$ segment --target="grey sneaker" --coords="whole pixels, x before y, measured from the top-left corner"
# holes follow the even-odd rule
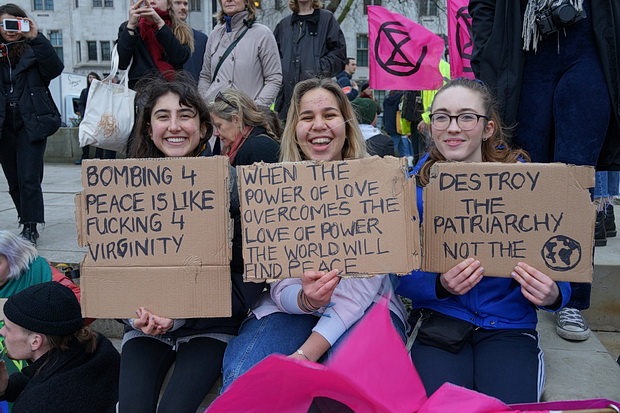
[[[591,332],[579,309],[571,308],[565,308],[556,313],[556,331],[559,336],[567,340],[582,341],[588,339]]]

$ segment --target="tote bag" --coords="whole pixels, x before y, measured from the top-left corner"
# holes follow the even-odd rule
[[[79,142],[82,147],[89,145],[122,153],[126,151],[127,141],[132,130],[135,118],[134,103],[136,92],[128,88],[128,75],[131,65],[131,61],[121,78],[120,83],[114,85],[112,81],[118,70],[119,58],[116,45],[112,52],[110,74],[101,81],[93,79],[89,90],[84,117],[79,126]]]

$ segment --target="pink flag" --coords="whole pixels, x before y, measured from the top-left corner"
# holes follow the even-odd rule
[[[472,19],[468,12],[468,6],[469,0],[448,0],[447,4],[448,24],[448,46],[450,61],[451,77],[456,78],[460,77],[475,78],[471,66],[470,60],[472,56],[473,49],[472,28]]]
[[[207,413],[256,412],[307,412],[311,405],[324,411],[392,413],[414,413],[426,400],[425,390],[402,341],[392,326],[388,313],[387,300],[383,299],[358,324],[325,365],[292,359],[281,355],[269,356],[233,382],[225,392],[207,409]]]
[[[370,87],[374,89],[425,90],[435,90],[441,87],[443,83],[443,79],[439,70],[439,62],[444,50],[444,41],[438,36],[421,26],[396,13],[391,12],[381,6],[368,6],[369,44],[369,57]]]

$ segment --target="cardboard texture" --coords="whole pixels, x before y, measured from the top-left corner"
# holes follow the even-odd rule
[[[372,157],[364,159],[333,162],[318,161],[297,163],[259,164],[237,167],[241,204],[245,278],[250,281],[274,280],[301,276],[304,271],[339,269],[343,275],[364,276],[391,273],[404,274],[420,266],[419,230],[411,230],[419,226],[413,180],[408,180],[406,174],[407,164],[405,159]]]
[[[84,161],[82,168],[82,182],[84,191],[76,195],[76,217],[78,229],[78,244],[89,247],[81,266],[82,310],[84,317],[107,318],[132,318],[139,307],[145,307],[155,314],[170,318],[223,317],[231,315],[231,289],[230,270],[232,227],[229,212],[229,165],[226,157],[105,160]]]
[[[433,272],[445,272],[468,257],[480,260],[487,276],[509,277],[517,262],[525,262],[558,281],[591,282],[593,273],[592,251],[594,235],[595,207],[590,199],[589,188],[594,186],[594,169],[590,167],[558,164],[515,163],[442,163],[434,164],[431,170],[431,180],[424,192],[424,237],[423,270]]]

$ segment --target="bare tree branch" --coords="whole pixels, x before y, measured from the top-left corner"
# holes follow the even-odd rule
[[[333,13],[335,13],[337,9],[341,2],[341,0],[331,0],[325,7],[325,9],[332,12]]]
[[[350,10],[353,3],[353,0],[347,0],[347,2],[337,19],[338,23],[341,24],[343,22],[347,15]]]

